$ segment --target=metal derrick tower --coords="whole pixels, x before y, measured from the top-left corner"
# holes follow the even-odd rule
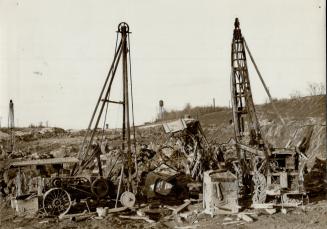
[[[234,30],[232,43],[231,48],[231,69],[232,67],[231,77],[233,113],[235,133],[235,137],[237,142],[241,142],[245,144],[252,145],[262,144],[262,137],[258,120],[256,114],[255,107],[253,101],[250,83],[245,50],[245,42],[241,32],[240,25],[237,17],[234,24]]]
[[[122,139],[121,150],[126,163],[125,164],[125,169],[127,166],[128,174],[128,180],[127,185],[129,190],[131,189],[132,175],[132,157],[131,122],[133,127],[134,136],[135,138],[133,103],[130,58],[130,50],[129,27],[127,23],[123,22],[118,25],[116,47],[114,57],[110,68],[99,96],[90,121],[78,156],[80,163],[76,166],[72,172],[73,176],[82,172],[93,160],[95,156],[98,161],[99,173],[100,177],[103,177],[103,173],[101,168],[100,157],[101,151],[98,146],[96,150],[94,150],[92,145],[94,141],[101,118],[102,117],[106,120],[106,117],[108,108],[108,104],[115,104],[122,105],[123,110],[122,119],[122,133],[121,137]],[[122,101],[114,101],[110,99],[112,90],[112,86],[120,61],[122,68]],[[132,113],[132,121],[129,120]],[[120,38],[118,41],[118,35]],[[130,112],[130,108],[133,110]],[[105,126],[105,120],[103,125]]]

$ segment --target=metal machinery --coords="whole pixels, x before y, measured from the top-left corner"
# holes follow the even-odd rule
[[[200,121],[195,119],[189,118],[184,118],[162,124],[167,135],[167,141],[161,151],[165,152],[164,148],[169,148],[174,150],[169,150],[166,152],[175,152],[165,155],[167,158],[167,162],[172,161],[169,165],[176,164],[175,167],[179,170],[184,170],[180,168],[184,168],[185,173],[190,175],[193,179],[198,180],[203,180],[203,172],[209,169],[213,169],[211,164],[218,164],[218,161],[214,161],[212,156],[214,153],[214,149],[210,148],[209,144],[205,136],[201,126]]]
[[[242,196],[252,195],[252,204],[258,204],[265,203],[267,196],[280,196],[283,203],[287,202],[287,195],[294,194],[302,194],[301,187],[301,169],[299,166],[299,153],[292,149],[275,149],[268,143],[261,131],[260,125],[257,117],[252,95],[246,57],[246,49],[272,103],[270,94],[265,84],[250,52],[243,36],[242,35],[238,18],[235,18],[234,30],[231,48],[231,95],[233,111],[234,130],[236,143],[235,143],[238,161],[237,165],[238,174],[240,178],[240,184]],[[282,122],[284,122],[279,113],[278,114]]]
[[[128,191],[132,190],[132,154],[131,131],[134,131],[135,136],[133,104],[130,59],[129,25],[123,22],[118,25],[116,46],[114,58],[94,110],[89,124],[80,150],[78,156],[78,161],[68,177],[59,176],[51,180],[51,184],[49,189],[44,195],[43,202],[44,208],[47,213],[53,215],[58,215],[69,211],[72,200],[79,200],[85,198],[91,198],[99,200],[116,194],[118,199],[121,186],[122,176],[124,169],[124,165],[127,169],[127,182],[126,186]],[[103,125],[103,131],[105,127],[108,108],[108,104],[117,104],[122,105],[123,110],[122,136],[120,153],[123,159],[123,166],[117,194],[110,178],[110,174],[104,175],[100,160],[100,156],[104,151],[101,145],[103,138],[95,144],[95,140],[100,122],[100,120],[104,120]],[[122,74],[123,96],[122,101],[114,101],[110,99],[112,86],[120,60],[122,63]],[[94,158],[97,161],[98,175],[94,177],[82,173],[94,162]],[[123,199],[136,199],[132,192],[125,192]],[[133,130],[131,130],[130,115],[130,107],[131,105],[133,118],[132,122]],[[117,41],[120,34],[120,42]],[[130,204],[129,200],[125,203]],[[105,115],[103,115],[105,109]]]

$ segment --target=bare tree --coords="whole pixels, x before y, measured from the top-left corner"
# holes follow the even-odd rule
[[[293,99],[297,99],[304,96],[302,94],[299,90],[297,90],[293,91],[290,95],[290,98]]]
[[[310,96],[321,95],[326,94],[326,87],[324,83],[319,83],[309,82],[308,85],[308,91]]]

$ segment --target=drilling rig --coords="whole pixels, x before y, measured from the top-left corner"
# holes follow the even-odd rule
[[[98,201],[112,199],[116,196],[116,208],[119,196],[122,205],[132,207],[135,202],[135,189],[132,185],[132,172],[135,172],[132,162],[132,141],[131,136],[133,133],[134,139],[134,149],[136,152],[133,102],[131,77],[129,27],[127,23],[123,22],[118,25],[116,46],[114,57],[100,94],[93,112],[82,144],[73,168],[68,176],[60,176],[58,167],[58,176],[51,179],[43,196],[43,207],[48,215],[58,215],[67,213],[70,209],[73,201],[79,202],[82,199],[92,199]],[[123,117],[121,135],[121,144],[116,162],[120,159],[122,166],[118,187],[114,184],[110,175],[113,168],[106,175],[102,169],[101,154],[107,153],[103,148],[104,131],[106,124],[107,113],[109,104],[115,104],[123,106]],[[115,78],[118,78],[117,69],[121,65],[122,69],[121,79],[122,85],[122,101],[115,101],[111,99],[112,95],[112,86]],[[97,173],[94,177],[90,171],[94,167],[98,168]],[[100,121],[103,121],[103,128],[99,130]],[[123,174],[127,174],[125,180]],[[132,120],[129,119],[132,115]]]
[[[299,159],[300,153],[293,149],[285,148],[275,148],[268,143],[261,130],[254,103],[251,88],[247,63],[246,52],[247,51],[273,106],[283,124],[284,122],[273,103],[268,89],[259,71],[251,53],[241,32],[239,20],[236,18],[234,24],[234,29],[231,47],[231,95],[235,140],[235,145],[237,156],[237,171],[240,181],[240,191],[243,197],[248,196],[252,196],[252,204],[260,204],[265,203],[269,196],[273,196],[277,200],[279,196],[282,202],[286,204],[288,199],[286,195],[301,195],[304,193],[301,186],[302,174],[301,170],[303,167],[299,166]]]

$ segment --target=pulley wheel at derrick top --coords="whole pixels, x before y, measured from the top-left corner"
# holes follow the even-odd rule
[[[134,206],[136,199],[134,194],[128,191],[126,191],[122,193],[120,199],[121,204],[125,207],[129,207],[130,208]]]
[[[99,198],[102,198],[109,194],[109,185],[106,179],[102,178],[97,178],[96,181],[95,179],[91,185],[91,190],[94,195]]]

